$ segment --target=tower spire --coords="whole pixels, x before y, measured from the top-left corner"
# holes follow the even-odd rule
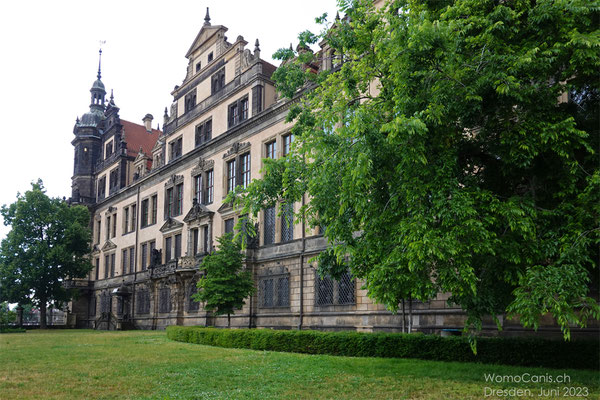
[[[102,50],[100,47],[99,52],[99,64],[97,78],[100,79],[101,79],[101,60]]]
[[[210,26],[210,22],[209,7],[207,7],[206,15],[204,19],[205,22],[204,23],[205,26]]]

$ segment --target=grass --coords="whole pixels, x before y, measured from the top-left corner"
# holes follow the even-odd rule
[[[484,399],[486,386],[494,388],[531,388],[534,398],[554,398],[537,396],[540,387],[553,388],[566,385],[548,384],[494,384],[485,382],[483,374],[516,375],[568,375],[571,379],[568,387],[587,387],[590,394],[587,398],[600,398],[600,384],[597,371],[577,370],[559,370],[400,359],[357,358],[283,353],[220,348],[169,341],[164,332],[147,331],[107,332],[72,330],[54,330],[0,335],[0,399],[245,399]]]

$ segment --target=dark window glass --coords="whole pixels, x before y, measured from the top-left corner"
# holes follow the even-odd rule
[[[184,108],[185,112],[187,112],[191,110],[195,107],[196,103],[196,89],[193,89],[193,91],[187,94],[184,99]]]
[[[265,279],[261,282],[263,282],[263,307],[272,307],[274,303],[273,281],[273,279]]]
[[[203,231],[203,251],[206,253],[210,252],[209,251],[209,230],[208,226],[204,226]]]
[[[95,276],[95,280],[99,280],[100,261],[100,258],[96,258],[95,263],[95,269],[96,267]]]
[[[223,68],[212,76],[211,79],[211,94],[215,94],[223,89],[225,85],[225,69]]]
[[[291,147],[292,142],[293,144],[294,137],[292,134],[289,134],[283,137],[283,155],[285,156],[290,153]]]
[[[128,249],[124,249],[122,252],[122,273],[124,276],[127,272],[127,264],[129,259],[128,258]]]
[[[145,242],[141,247],[141,267],[142,271],[145,271],[147,269],[148,251],[148,246]]]
[[[165,213],[165,218],[170,217],[172,216],[172,212],[174,205],[174,189],[169,187],[166,191]]]
[[[129,271],[130,273],[134,273],[135,269],[135,252],[134,247],[131,247],[129,253],[130,258],[129,265]]]
[[[146,199],[142,201],[141,205],[142,209],[141,218],[141,227],[145,227],[149,225],[149,199]]]
[[[199,302],[198,302],[193,299],[193,294],[194,296],[197,292],[197,283],[194,281],[192,281],[189,286],[188,291],[188,312],[194,312],[199,310]]]
[[[289,298],[289,277],[287,276],[277,278],[277,306],[283,307],[290,305]]]
[[[107,280],[110,267],[110,259],[109,255],[107,255],[105,256],[104,271],[104,278]]]
[[[182,239],[182,235],[180,234],[176,234],[178,235],[175,235],[175,258],[178,259],[181,257],[181,251]]]
[[[203,197],[202,193],[203,185],[203,178],[201,174],[200,174],[194,177],[194,197],[199,204],[203,204]]]
[[[171,260],[172,250],[172,237],[167,237],[165,241],[165,262],[167,262]]]
[[[167,313],[171,311],[171,306],[170,289],[166,287],[164,287],[159,290],[159,312],[162,313]]]
[[[206,204],[210,204],[213,202],[214,186],[214,175],[213,170],[209,170],[206,175]]]
[[[227,193],[228,193],[233,190],[234,190],[236,182],[236,161],[235,159],[230,161],[227,164]]]
[[[282,242],[285,242],[293,240],[293,230],[294,226],[293,217],[294,213],[293,212],[293,204],[282,204],[281,223],[281,238]]]
[[[153,195],[151,199],[152,201],[152,210],[150,223],[153,224],[155,224],[157,220],[157,195]]]
[[[317,305],[329,305],[333,304],[333,281],[330,277],[326,277],[322,278],[317,275],[316,278],[316,301]]]
[[[232,233],[234,230],[234,219],[233,218],[225,220],[225,233]]]
[[[197,228],[193,228],[195,229],[192,229],[192,246],[193,254],[195,255],[198,253],[199,231]]]
[[[273,244],[275,241],[275,207],[271,207],[264,210],[264,245]]]
[[[182,214],[183,210],[183,184],[179,184],[175,186],[175,208],[173,214],[173,216],[177,216]]]
[[[248,153],[246,154],[245,154],[240,157],[241,169],[241,175],[242,185],[244,189],[247,188],[250,183],[251,179],[250,164],[250,154]]]
[[[115,253],[113,253],[110,258],[111,264],[111,277],[114,277],[115,275]]]
[[[277,158],[276,157],[276,141],[273,141],[266,144],[266,158],[273,159]]]

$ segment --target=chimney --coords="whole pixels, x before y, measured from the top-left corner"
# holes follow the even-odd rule
[[[150,114],[146,114],[143,119],[144,124],[147,131],[147,132],[151,133],[152,131],[151,125],[153,118],[154,117]]]

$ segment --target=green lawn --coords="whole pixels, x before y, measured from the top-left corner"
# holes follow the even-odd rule
[[[485,397],[485,387],[500,388],[530,388],[534,398],[554,398],[537,396],[540,387],[553,388],[566,386],[554,384],[492,384],[484,382],[484,374],[517,375],[568,375],[571,380],[568,387],[586,387],[590,392],[589,398],[599,398],[600,390],[597,371],[554,370],[457,363],[434,362],[406,359],[351,358],[217,348],[169,341],[164,332],[149,331],[105,332],[73,330],[72,331],[30,331],[24,334],[0,334],[0,399],[85,399],[141,398],[176,399],[267,399],[271,398],[294,399],[346,398],[351,399],[464,399],[497,398],[493,396]]]

